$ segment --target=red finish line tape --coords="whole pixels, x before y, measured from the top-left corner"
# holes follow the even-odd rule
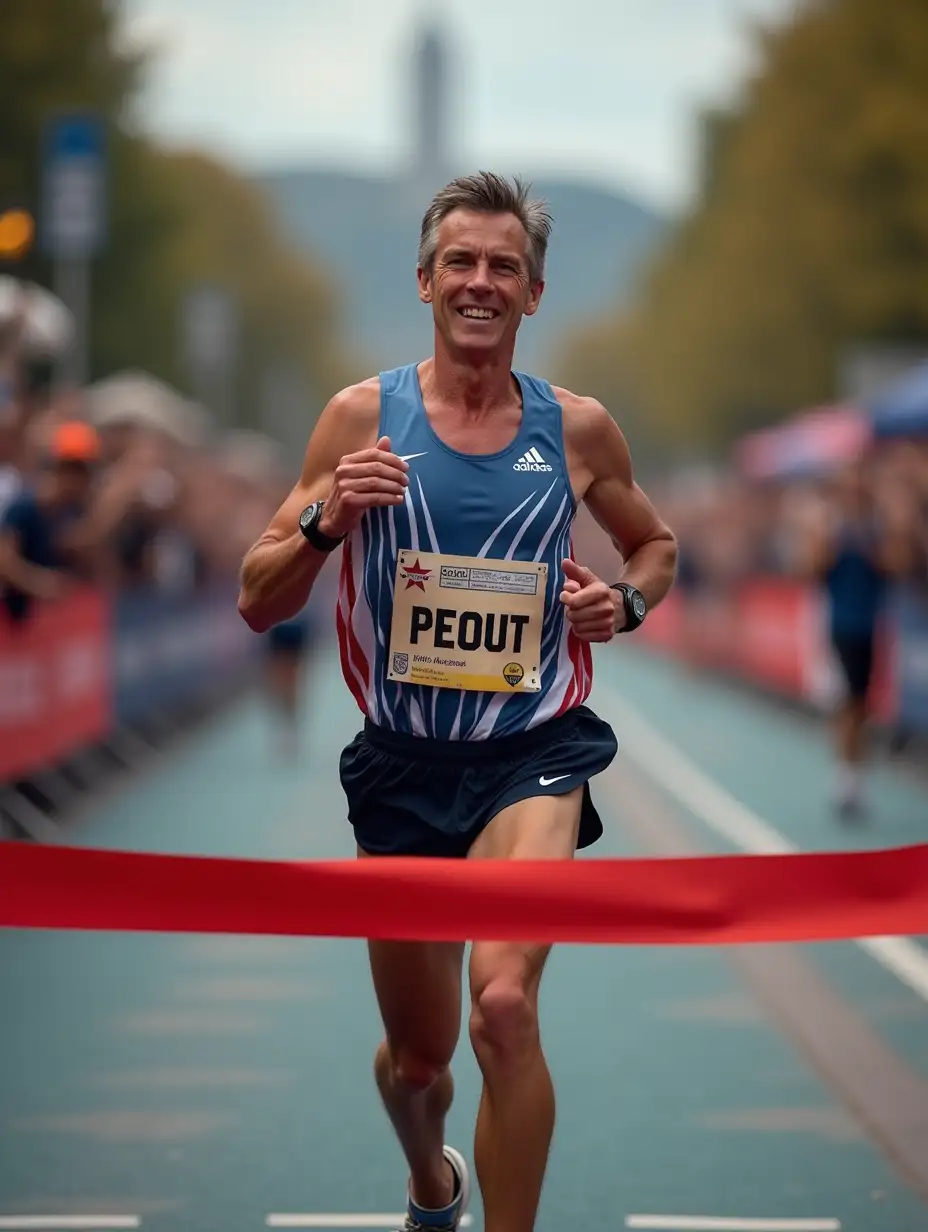
[[[532,940],[538,942],[653,944],[715,944],[804,941],[928,933],[928,844],[870,852],[549,861],[468,861],[398,858],[312,862],[287,862],[136,853],[0,842],[0,927],[10,928],[325,936],[416,940]]]

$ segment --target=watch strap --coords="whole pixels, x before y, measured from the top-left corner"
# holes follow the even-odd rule
[[[319,530],[319,524],[324,508],[325,501],[315,502],[315,508],[312,517],[304,522],[301,517],[300,529],[305,539],[317,550],[325,552],[331,552],[343,542],[346,536],[334,537],[325,534]]]
[[[635,609],[632,596],[642,594],[636,587],[624,582],[611,584],[610,589],[616,590],[622,595],[626,618],[625,624],[619,632],[630,632],[640,627],[646,615],[640,615]]]

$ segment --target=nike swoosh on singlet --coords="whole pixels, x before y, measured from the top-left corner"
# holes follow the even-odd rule
[[[545,775],[540,776],[539,781],[540,785],[545,786],[552,784],[560,780],[570,777],[569,773],[551,777],[543,776]]]
[[[400,460],[406,461],[420,457],[425,455],[428,451],[423,451],[423,452],[400,456]]]

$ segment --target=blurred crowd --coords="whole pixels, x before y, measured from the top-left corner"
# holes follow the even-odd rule
[[[680,546],[679,585],[685,589],[724,588],[759,575],[804,577],[808,572],[808,544],[831,522],[840,516],[851,495],[880,529],[902,545],[898,579],[928,589],[928,440],[900,439],[876,443],[824,472],[798,478],[758,481],[738,474],[735,470],[678,481],[655,494],[662,513],[676,530]]]
[[[69,344],[69,320],[60,303],[43,289],[0,278],[0,621],[25,621],[40,602],[53,600],[80,583],[94,583],[114,592],[141,590],[187,594],[235,578],[245,549],[261,532],[293,481],[274,442],[254,432],[217,432],[207,411],[143,372],[116,373],[94,385],[78,389],[59,380],[60,357]]]
[[[39,602],[54,599],[79,582],[92,582],[114,592],[141,590],[187,594],[235,579],[245,550],[263,530],[296,477],[278,445],[258,433],[217,430],[206,410],[144,372],[119,372],[80,390],[57,379],[59,359],[69,343],[69,321],[61,304],[46,291],[3,277],[0,281],[0,620],[24,620]],[[852,485],[875,520],[902,546],[901,578],[928,591],[928,440],[896,438],[868,445],[855,460],[803,478],[757,480],[740,473],[737,465],[686,476],[649,488],[681,544],[678,584],[684,590],[719,590],[759,575],[805,575],[809,545],[824,523],[838,515]]]

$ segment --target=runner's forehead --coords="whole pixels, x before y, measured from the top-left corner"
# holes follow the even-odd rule
[[[438,234],[438,252],[443,255],[454,250],[469,253],[474,252],[496,256],[507,255],[523,260],[527,258],[527,236],[522,224],[516,216],[511,214],[495,214],[466,210],[454,210],[441,221]]]

